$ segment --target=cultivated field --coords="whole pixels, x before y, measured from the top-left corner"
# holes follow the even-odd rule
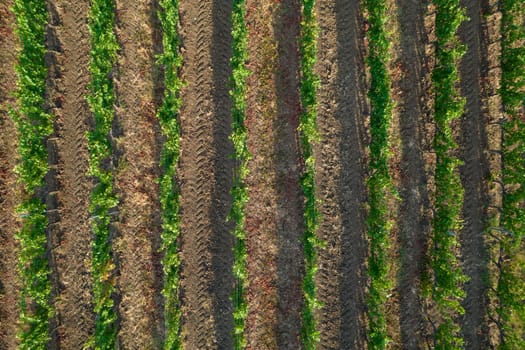
[[[81,349],[255,349],[445,349],[525,349],[525,52],[525,3],[521,0],[220,0],[2,0],[0,7],[0,350]]]

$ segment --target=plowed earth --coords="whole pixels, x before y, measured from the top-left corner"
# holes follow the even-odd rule
[[[248,272],[246,337],[249,349],[300,349],[303,257],[303,195],[298,183],[303,169],[297,129],[301,112],[299,46],[301,14],[300,0],[247,0],[248,64],[246,123],[250,158],[246,182],[249,194],[246,210]],[[180,30],[182,66],[181,150],[177,178],[181,192],[180,233],[182,332],[184,349],[232,349],[233,223],[228,221],[233,171],[231,132],[230,67],[232,2],[227,0],[201,1],[180,0]],[[370,107],[367,96],[370,78],[365,67],[368,24],[360,1],[316,0],[316,10],[319,27],[318,54],[315,69],[320,81],[317,93],[320,142],[315,145],[317,194],[321,218],[317,234],[326,244],[320,249],[316,279],[318,298],[324,306],[315,313],[320,336],[319,349],[365,349],[367,340],[366,299],[367,285],[366,181]],[[117,272],[118,345],[122,349],[161,349],[165,335],[161,289],[163,283],[160,246],[159,156],[163,141],[155,115],[163,97],[163,74],[154,57],[162,51],[162,35],[157,16],[158,0],[117,0],[115,30],[120,47],[113,77],[115,84],[115,121],[110,135],[114,145],[115,189],[120,203],[114,212],[112,240]],[[88,208],[93,179],[89,177],[86,133],[94,124],[86,100],[89,78],[88,0],[48,0],[49,20],[46,43],[48,72],[47,107],[55,116],[55,133],[47,140],[50,170],[46,179],[50,253],[55,317],[52,322],[50,349],[81,349],[94,332],[91,266],[91,224]],[[393,289],[386,306],[391,349],[431,348],[435,311],[421,292],[434,194],[433,99],[430,74],[434,64],[434,8],[429,1],[388,1],[392,50],[390,66],[394,107],[391,168],[400,199],[392,208],[395,229],[392,237]],[[461,94],[466,98],[466,110],[456,127],[461,180],[465,188],[460,254],[463,271],[469,276],[463,305],[467,313],[459,320],[467,349],[497,347],[498,333],[489,316],[495,307],[485,277],[491,273],[491,243],[484,234],[490,215],[497,215],[502,190],[488,181],[501,177],[500,140],[501,101],[497,95],[500,76],[500,15],[497,0],[463,0],[469,20],[460,27],[459,37],[468,50],[459,65]],[[16,329],[18,320],[17,243],[14,237],[21,220],[14,211],[22,195],[15,175],[17,133],[7,109],[14,104],[16,51],[19,47],[13,29],[12,0],[0,3],[0,350],[16,350]]]

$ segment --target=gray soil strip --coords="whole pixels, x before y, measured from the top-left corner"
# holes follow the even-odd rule
[[[182,324],[183,346],[188,349],[203,349],[232,348],[233,317],[230,298],[233,281],[231,268],[233,260],[232,254],[233,240],[230,233],[231,225],[225,222],[231,203],[230,191],[232,163],[228,156],[233,153],[228,137],[231,122],[228,80],[230,73],[229,59],[231,54],[231,3],[224,1],[183,1],[180,8],[181,22],[182,49],[184,64],[182,71],[186,84],[182,94],[183,104],[180,115],[182,137],[181,142],[181,160],[179,173],[181,177],[181,249]]]
[[[94,330],[94,316],[92,310],[92,280],[90,272],[91,260],[91,230],[88,211],[91,183],[87,175],[88,167],[87,141],[85,135],[90,117],[89,109],[85,98],[90,77],[88,72],[89,58],[89,34],[87,24],[88,3],[80,1],[66,1],[58,0],[47,3],[50,14],[50,24],[47,37],[49,52],[47,58],[49,82],[48,87],[48,101],[56,118],[55,133],[48,142],[50,172],[47,179],[48,187],[48,203],[49,231],[51,250],[53,295],[55,299],[56,318],[52,333],[54,344],[66,349],[81,349]]]
[[[469,20],[463,23],[459,30],[459,35],[462,41],[468,48],[460,63],[461,93],[466,99],[465,111],[461,120],[460,157],[465,164],[461,168],[461,177],[465,192],[463,211],[464,227],[460,234],[463,271],[470,279],[465,285],[466,297],[463,303],[465,314],[460,321],[466,349],[480,349],[488,347],[486,314],[487,310],[487,287],[485,279],[487,272],[487,254],[484,240],[486,193],[487,165],[484,152],[486,148],[486,138],[484,126],[484,117],[481,111],[482,104],[481,97],[481,76],[484,56],[482,43],[481,12],[480,2],[476,0],[466,0],[461,3],[466,9]]]
[[[424,259],[429,231],[429,196],[427,190],[427,175],[425,170],[424,149],[424,123],[430,118],[429,101],[429,73],[425,49],[427,42],[424,19],[426,4],[403,1],[397,1],[398,10],[396,19],[399,25],[400,46],[397,67],[399,71],[393,78],[397,113],[399,117],[401,144],[400,180],[399,193],[401,198],[398,218],[399,232],[399,245],[401,261],[398,284],[399,292],[401,339],[403,349],[420,349],[423,345],[424,328],[425,323],[420,296],[421,278],[424,267]]]
[[[273,132],[272,128],[276,114],[274,74],[276,63],[277,49],[271,21],[266,20],[275,12],[276,5],[269,1],[248,0],[246,20],[249,34],[249,69],[251,73],[247,80],[247,109],[248,149],[253,157],[248,164],[250,173],[247,178],[249,193],[249,200],[246,207],[246,218],[249,285],[247,295],[249,310],[246,323],[247,327],[246,334],[249,350],[260,349],[264,350],[277,349],[277,292],[276,285],[277,265],[277,219],[276,212],[277,200],[275,188],[275,156],[273,148]]]
[[[15,335],[17,330],[16,326],[19,314],[17,306],[19,291],[19,284],[17,270],[17,244],[14,237],[20,226],[14,210],[20,201],[20,187],[17,183],[17,177],[13,170],[16,164],[17,135],[16,128],[8,113],[8,106],[14,106],[15,101],[12,94],[15,88],[16,77],[14,69],[16,58],[15,46],[18,42],[13,32],[14,20],[14,15],[9,9],[13,4],[12,0],[0,3],[0,214],[0,332],[0,350],[16,349],[18,342]]]
[[[163,342],[163,308],[160,297],[162,288],[162,271],[159,254],[161,225],[158,178],[159,174],[160,131],[156,115],[155,79],[159,77],[155,69],[154,32],[152,26],[152,18],[157,10],[151,0],[124,0],[117,3],[116,33],[120,46],[115,83],[117,100],[116,118],[113,130],[118,161],[115,179],[115,190],[119,200],[118,219],[115,225],[117,233],[113,246],[118,258],[118,272],[117,287],[120,300],[118,304],[119,326],[119,343],[126,349],[161,349]]]
[[[364,178],[365,150],[365,119],[368,112],[364,71],[364,44],[363,21],[359,2],[320,0],[317,6],[319,25],[320,25],[317,70],[322,82],[318,91],[318,127],[322,141],[316,148],[317,193],[320,200],[321,221],[318,235],[326,244],[326,248],[320,250],[317,283],[319,299],[324,305],[317,315],[320,337],[319,349],[333,349],[338,348],[361,349],[366,347],[366,308],[364,296],[366,283],[365,268],[367,249],[365,238],[365,211],[366,191]]]

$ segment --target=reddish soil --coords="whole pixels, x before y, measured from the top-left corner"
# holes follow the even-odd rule
[[[320,238],[326,242],[326,248],[320,250],[317,283],[319,299],[324,305],[317,315],[320,333],[319,349],[353,348],[358,349],[366,347],[365,316],[366,307],[364,296],[366,281],[365,268],[367,249],[365,234],[365,211],[366,191],[364,177],[366,137],[365,122],[368,111],[366,96],[367,87],[362,73],[364,69],[364,42],[363,19],[358,2],[328,1],[318,1],[317,8],[320,28],[318,46],[319,55],[317,69],[321,82],[318,94],[318,126],[322,142],[316,147],[317,192],[320,199],[321,222],[318,233]]]
[[[464,163],[460,170],[465,193],[463,212],[464,226],[460,236],[463,272],[469,277],[469,281],[465,284],[466,297],[462,304],[466,311],[461,321],[462,330],[466,349],[480,349],[488,347],[488,332],[486,315],[487,307],[487,285],[486,281],[488,258],[484,240],[484,232],[486,221],[487,192],[486,183],[488,176],[488,169],[485,154],[487,142],[484,126],[485,117],[482,113],[482,97],[481,74],[486,69],[485,64],[486,49],[482,43],[482,32],[481,23],[483,15],[479,0],[467,0],[462,2],[470,20],[463,23],[459,30],[460,39],[467,46],[467,50],[461,61],[460,67],[461,85],[461,93],[466,99],[465,111],[461,120],[460,157]]]
[[[233,261],[232,251],[233,237],[230,232],[232,225],[225,221],[232,201],[228,191],[231,187],[232,163],[230,156],[233,150],[228,138],[231,129],[230,100],[228,90],[228,80],[231,72],[229,61],[231,54],[231,4],[227,2],[182,2],[180,11],[183,61],[182,76],[186,84],[182,94],[184,103],[180,113],[181,133],[181,161],[180,165],[182,230],[181,235],[181,259],[182,263],[181,280],[183,313],[182,320],[183,347],[190,349],[201,349],[232,348],[232,308],[230,298],[233,281],[231,268]]]
[[[403,349],[420,349],[423,345],[425,318],[420,297],[421,277],[424,267],[424,259],[429,232],[429,196],[427,190],[427,175],[424,153],[426,147],[425,128],[431,118],[430,101],[430,88],[428,58],[425,48],[428,42],[424,19],[426,7],[424,3],[415,4],[404,1],[397,1],[398,40],[395,41],[394,48],[397,53],[393,78],[393,98],[396,104],[396,111],[400,140],[399,185],[400,205],[398,213],[398,240],[400,255],[400,264],[398,278],[400,338]]]
[[[115,181],[116,193],[119,199],[118,218],[115,224],[117,235],[114,241],[114,250],[117,254],[118,272],[117,286],[119,297],[118,309],[119,321],[119,344],[126,349],[158,349],[162,347],[164,334],[162,291],[162,268],[160,260],[160,235],[161,227],[159,193],[159,187],[156,181],[159,177],[160,130],[156,116],[156,85],[160,78],[154,64],[160,38],[154,29],[157,8],[153,1],[128,0],[117,2],[116,32],[120,48],[115,78],[116,100],[116,117],[113,135],[117,151],[117,165]]]
[[[80,1],[63,1],[57,0],[48,4],[51,13],[47,39],[50,52],[47,57],[48,69],[48,102],[55,117],[55,133],[48,142],[50,169],[48,180],[48,211],[52,265],[53,296],[55,300],[56,317],[55,322],[56,331],[53,335],[54,345],[63,348],[81,348],[94,330],[94,315],[92,309],[92,280],[90,272],[91,260],[91,233],[88,210],[91,187],[91,182],[87,175],[88,168],[87,133],[90,114],[85,98],[90,77],[88,72],[89,58],[89,34],[87,24],[88,3]]]
[[[13,32],[14,16],[9,9],[14,2],[7,0],[0,5],[0,123],[0,243],[0,350],[15,349],[18,343],[15,336],[18,317],[17,301],[19,289],[17,269],[17,244],[14,237],[19,228],[19,222],[15,213],[15,209],[20,200],[21,189],[17,182],[14,170],[17,160],[15,154],[17,146],[16,137],[17,133],[16,128],[8,113],[8,108],[14,106],[14,99],[12,94],[15,88],[16,77],[14,69],[17,40]]]

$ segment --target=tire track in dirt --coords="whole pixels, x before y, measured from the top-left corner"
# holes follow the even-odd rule
[[[184,65],[182,71],[183,79],[187,84],[182,93],[183,104],[180,115],[181,129],[181,162],[180,166],[181,182],[181,253],[182,327],[183,345],[189,349],[231,348],[231,334],[233,324],[219,325],[226,317],[217,315],[218,308],[222,308],[227,314],[231,314],[231,302],[223,297],[231,294],[232,274],[227,281],[220,281],[218,277],[228,274],[220,269],[232,261],[233,240],[224,231],[228,203],[221,203],[229,191],[224,177],[233,165],[223,158],[225,149],[231,148],[226,133],[228,127],[220,124],[230,124],[228,95],[224,96],[225,87],[219,85],[222,75],[229,72],[229,58],[224,61],[224,46],[218,41],[225,40],[224,34],[229,32],[229,23],[224,20],[218,20],[214,12],[221,6],[231,15],[231,5],[225,1],[203,2],[183,1],[180,7]],[[220,237],[229,237],[227,241],[219,242]],[[224,334],[224,329],[228,329],[228,335]],[[224,115],[226,108],[229,114]],[[212,58],[214,54],[221,56]]]
[[[13,1],[9,0],[0,4],[0,214],[0,273],[0,350],[16,349],[18,342],[15,335],[17,330],[16,326],[18,318],[17,300],[19,293],[19,284],[17,270],[17,245],[14,236],[20,227],[15,212],[15,208],[20,201],[21,189],[17,182],[17,177],[13,170],[16,164],[17,134],[16,127],[8,114],[8,106],[14,106],[15,100],[12,94],[16,88],[16,75],[14,69],[16,58],[16,52],[15,48],[18,42],[13,29],[15,20],[13,13],[8,9],[13,5]]]
[[[366,330],[364,288],[366,284],[365,267],[367,248],[365,237],[365,213],[363,204],[366,200],[366,191],[364,179],[365,143],[364,123],[368,112],[364,72],[364,45],[363,20],[359,2],[333,1],[317,1],[318,18],[320,27],[317,70],[321,80],[318,96],[318,126],[322,142],[316,147],[318,195],[320,199],[321,220],[319,230],[319,237],[326,242],[326,248],[320,250],[317,283],[320,302],[324,305],[317,315],[320,334],[319,349],[351,348],[358,349],[366,347]]]
[[[470,20],[464,22],[459,29],[459,35],[462,42],[467,45],[467,50],[460,63],[461,93],[466,99],[465,111],[461,120],[460,158],[465,164],[460,168],[462,181],[465,191],[463,209],[464,226],[460,235],[463,270],[470,280],[465,284],[466,297],[463,303],[465,314],[460,321],[466,349],[479,349],[488,347],[486,314],[487,310],[487,288],[485,278],[487,274],[487,254],[484,239],[485,212],[487,203],[486,192],[487,165],[484,153],[486,146],[486,137],[484,127],[484,119],[481,109],[481,76],[483,63],[481,18],[482,16],[480,2],[476,0],[466,0],[461,3],[466,9],[466,13]]]
[[[393,75],[394,97],[396,104],[396,113],[399,117],[401,143],[400,176],[399,193],[401,198],[398,216],[400,257],[401,263],[398,278],[401,336],[402,349],[421,349],[425,341],[425,322],[421,297],[421,277],[423,272],[426,247],[430,229],[429,212],[430,206],[427,188],[427,176],[423,151],[425,147],[425,124],[431,119],[430,102],[430,71],[427,63],[428,59],[425,48],[428,43],[424,20],[426,4],[397,0],[397,20],[399,27],[399,42],[397,67],[399,71]]]
[[[277,349],[277,296],[276,281],[277,271],[276,264],[278,251],[277,246],[277,221],[276,212],[277,200],[274,181],[275,157],[273,146],[273,134],[272,127],[276,113],[276,93],[273,81],[277,56],[277,46],[272,25],[267,19],[272,18],[276,5],[271,1],[248,0],[246,4],[247,12],[246,17],[249,39],[249,69],[251,74],[247,79],[247,97],[246,124],[248,132],[247,144],[252,157],[248,164],[249,172],[246,180],[249,193],[249,200],[246,206],[246,221],[248,260],[248,278],[247,301],[249,308],[246,325],[247,348],[251,350],[266,350]]]
[[[117,287],[121,299],[118,305],[119,323],[119,343],[126,349],[162,349],[164,337],[163,305],[159,304],[162,282],[162,270],[159,251],[161,226],[158,177],[159,179],[160,132],[156,114],[155,78],[156,80],[153,34],[151,18],[158,9],[152,0],[123,0],[116,3],[116,33],[121,49],[119,53],[117,74],[115,78],[116,102],[116,118],[113,130],[118,152],[118,169],[115,178],[115,188],[119,201],[119,216],[115,226],[118,233],[114,245],[118,258],[119,276],[117,280]]]
[[[277,257],[277,345],[279,349],[301,349],[300,335],[302,322],[301,311],[303,304],[304,255],[302,240],[304,236],[304,196],[299,182],[304,167],[300,149],[298,129],[301,110],[300,93],[300,62],[299,49],[301,14],[301,4],[299,0],[281,0],[277,5],[272,17],[277,53],[274,81],[276,94],[276,113],[273,125],[273,153],[275,157],[275,165],[274,182],[277,195],[276,211],[277,219],[276,226],[277,246],[278,250]]]
[[[56,332],[52,330],[52,336],[56,346],[67,349],[81,349],[94,330],[94,315],[92,309],[91,244],[91,231],[88,214],[91,181],[87,175],[88,169],[88,158],[87,141],[85,137],[90,117],[89,109],[85,98],[90,77],[89,72],[89,33],[87,25],[88,2],[55,0],[47,2],[50,13],[50,23],[47,39],[50,51],[46,59],[49,71],[48,100],[55,118],[55,133],[48,143],[50,171],[46,180],[50,192],[48,200],[49,232],[51,249],[53,294],[55,298],[56,318]],[[58,209],[58,215],[51,215],[54,209]]]
[[[213,233],[211,245],[213,280],[210,287],[214,296],[213,309],[215,324],[215,332],[220,349],[231,349],[233,345],[233,306],[230,300],[234,281],[232,268],[234,260],[233,255],[234,238],[232,232],[234,227],[233,222],[227,222],[226,220],[232,205],[232,197],[230,193],[233,183],[233,167],[234,163],[232,157],[234,153],[233,144],[228,140],[232,132],[231,99],[229,91],[232,72],[230,64],[230,59],[232,55],[232,2],[227,0],[213,1],[213,20],[214,26],[211,49],[213,72],[213,100],[215,109],[213,137],[213,143],[215,151],[214,163],[215,173],[215,186],[212,196],[212,211],[210,216]]]

